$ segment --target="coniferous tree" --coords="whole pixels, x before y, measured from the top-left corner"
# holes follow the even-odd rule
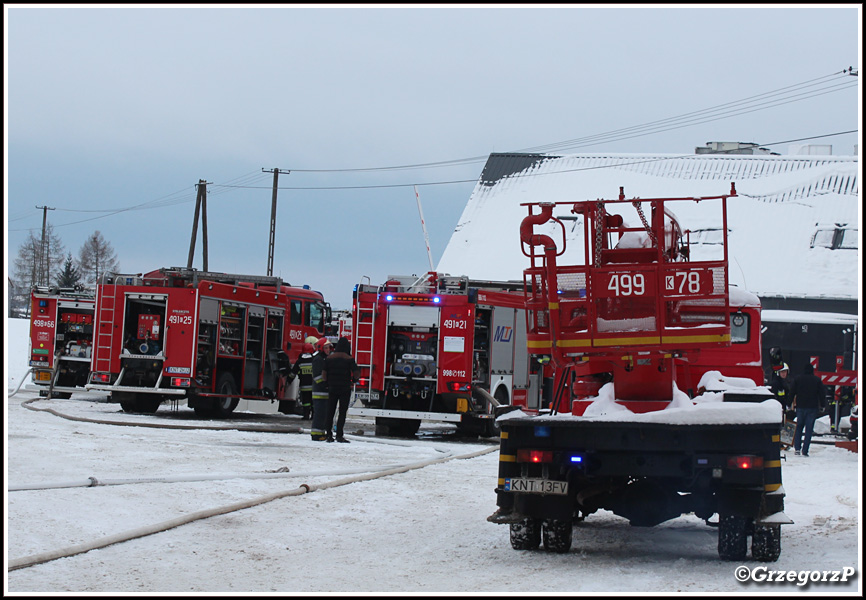
[[[104,239],[101,233],[97,230],[87,239],[79,251],[78,268],[83,281],[89,283],[96,283],[100,276],[107,272],[117,272],[120,268],[115,251],[109,242]]]
[[[72,254],[68,253],[62,270],[57,275],[54,280],[59,288],[75,288],[80,284],[81,276],[73,261]]]

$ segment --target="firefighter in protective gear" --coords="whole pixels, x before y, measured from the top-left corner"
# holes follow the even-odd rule
[[[828,409],[828,413],[830,417],[831,433],[838,433],[840,429],[840,423],[842,418],[850,415],[852,405],[854,402],[854,388],[847,386],[839,386],[831,397]]]
[[[303,412],[302,418],[306,420],[311,418],[313,406],[312,399],[313,380],[312,371],[312,363],[315,350],[314,346],[310,342],[303,345],[302,353],[296,361],[292,371],[295,375],[299,377],[299,393],[300,401]]]
[[[326,358],[333,348],[333,343],[324,337],[315,342],[317,351],[312,356],[312,377],[313,381],[312,388],[313,419],[311,427],[311,438],[315,441],[333,440],[333,433],[326,430],[326,418],[328,401],[329,397],[327,383],[323,378],[322,372]]]
[[[791,380],[788,378],[789,370],[787,363],[782,363],[781,367],[772,374],[770,382],[770,391],[783,407],[783,412],[788,413],[791,409],[792,399],[790,393]],[[785,416],[793,420],[793,415]]]
[[[291,349],[291,342],[287,342],[285,350],[280,350],[275,353],[276,365],[275,371],[278,376],[283,379],[283,383],[279,384],[280,388],[280,395],[293,382],[296,376],[293,371],[291,361],[287,352]],[[295,409],[293,401],[281,400],[278,409],[280,413],[287,414],[293,414]]]

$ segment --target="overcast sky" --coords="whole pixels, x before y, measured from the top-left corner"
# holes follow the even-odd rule
[[[791,142],[832,145],[833,154],[854,154],[859,137],[860,94],[857,77],[841,74],[850,67],[860,71],[862,5],[670,6],[290,6],[26,6],[4,4],[5,210],[8,260],[32,231],[41,232],[44,205],[54,230],[75,257],[87,237],[98,229],[116,250],[123,273],[187,264],[198,180],[207,180],[208,268],[215,271],[264,275],[267,271],[273,175],[265,170],[292,171],[279,177],[274,272],[288,282],[321,290],[335,309],[350,308],[352,287],[363,277],[380,284],[388,274],[425,273],[430,267],[413,187],[418,186],[434,264],[438,263],[489,153],[507,151],[691,153],[709,141],[757,142],[785,155]],[[201,227],[192,266],[202,268]]]

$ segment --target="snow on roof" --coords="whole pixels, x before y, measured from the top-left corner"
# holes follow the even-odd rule
[[[841,313],[810,312],[791,310],[763,309],[761,315],[762,322],[795,323],[803,323],[845,325],[857,324],[860,316]]]
[[[856,299],[859,291],[858,244],[859,209],[858,162],[857,156],[689,155],[585,154],[561,156],[537,154],[491,154],[438,265],[437,271],[478,279],[520,280],[528,262],[521,249],[519,225],[528,212],[523,202],[558,202],[617,198],[621,186],[627,198],[715,196],[727,194],[733,182],[739,195],[727,202],[729,234],[729,282],[760,296]],[[713,250],[712,229],[721,227],[720,211],[710,203],[672,204],[683,228],[692,230],[693,253]],[[582,264],[582,231],[575,220],[564,220],[568,249],[561,264]],[[831,240],[835,229],[847,228],[856,230],[846,234],[852,249],[831,249],[812,242],[820,229],[819,240]],[[558,206],[554,216],[569,216],[566,208]]]
[[[782,418],[782,406],[776,399],[768,399],[758,402],[724,402],[723,396],[725,389],[735,389],[739,392],[746,390],[741,386],[750,385],[756,393],[768,394],[768,389],[762,386],[756,389],[752,380],[724,377],[717,371],[710,371],[701,381],[701,385],[719,391],[707,392],[692,399],[675,387],[673,400],[665,409],[643,413],[635,413],[616,401],[614,383],[606,383],[581,417],[567,413],[533,416],[518,409],[504,414],[497,418],[498,422],[507,420],[527,418],[539,422],[551,420],[566,420],[665,424],[674,425],[728,425],[779,424]]]

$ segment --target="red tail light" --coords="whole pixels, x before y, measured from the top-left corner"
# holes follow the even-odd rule
[[[172,377],[170,380],[171,386],[176,387],[190,387],[190,379],[177,377]]]
[[[549,463],[553,462],[553,452],[549,450],[530,450],[522,449],[517,451],[517,455],[516,458],[517,462],[536,463]]]
[[[92,381],[96,383],[110,383],[110,374],[106,373],[92,373]]]
[[[752,469],[762,469],[764,466],[764,461],[763,457],[755,456],[734,456],[728,458],[727,464],[728,468],[745,470]]]
[[[452,382],[447,383],[447,389],[452,392],[471,392],[469,383]]]

